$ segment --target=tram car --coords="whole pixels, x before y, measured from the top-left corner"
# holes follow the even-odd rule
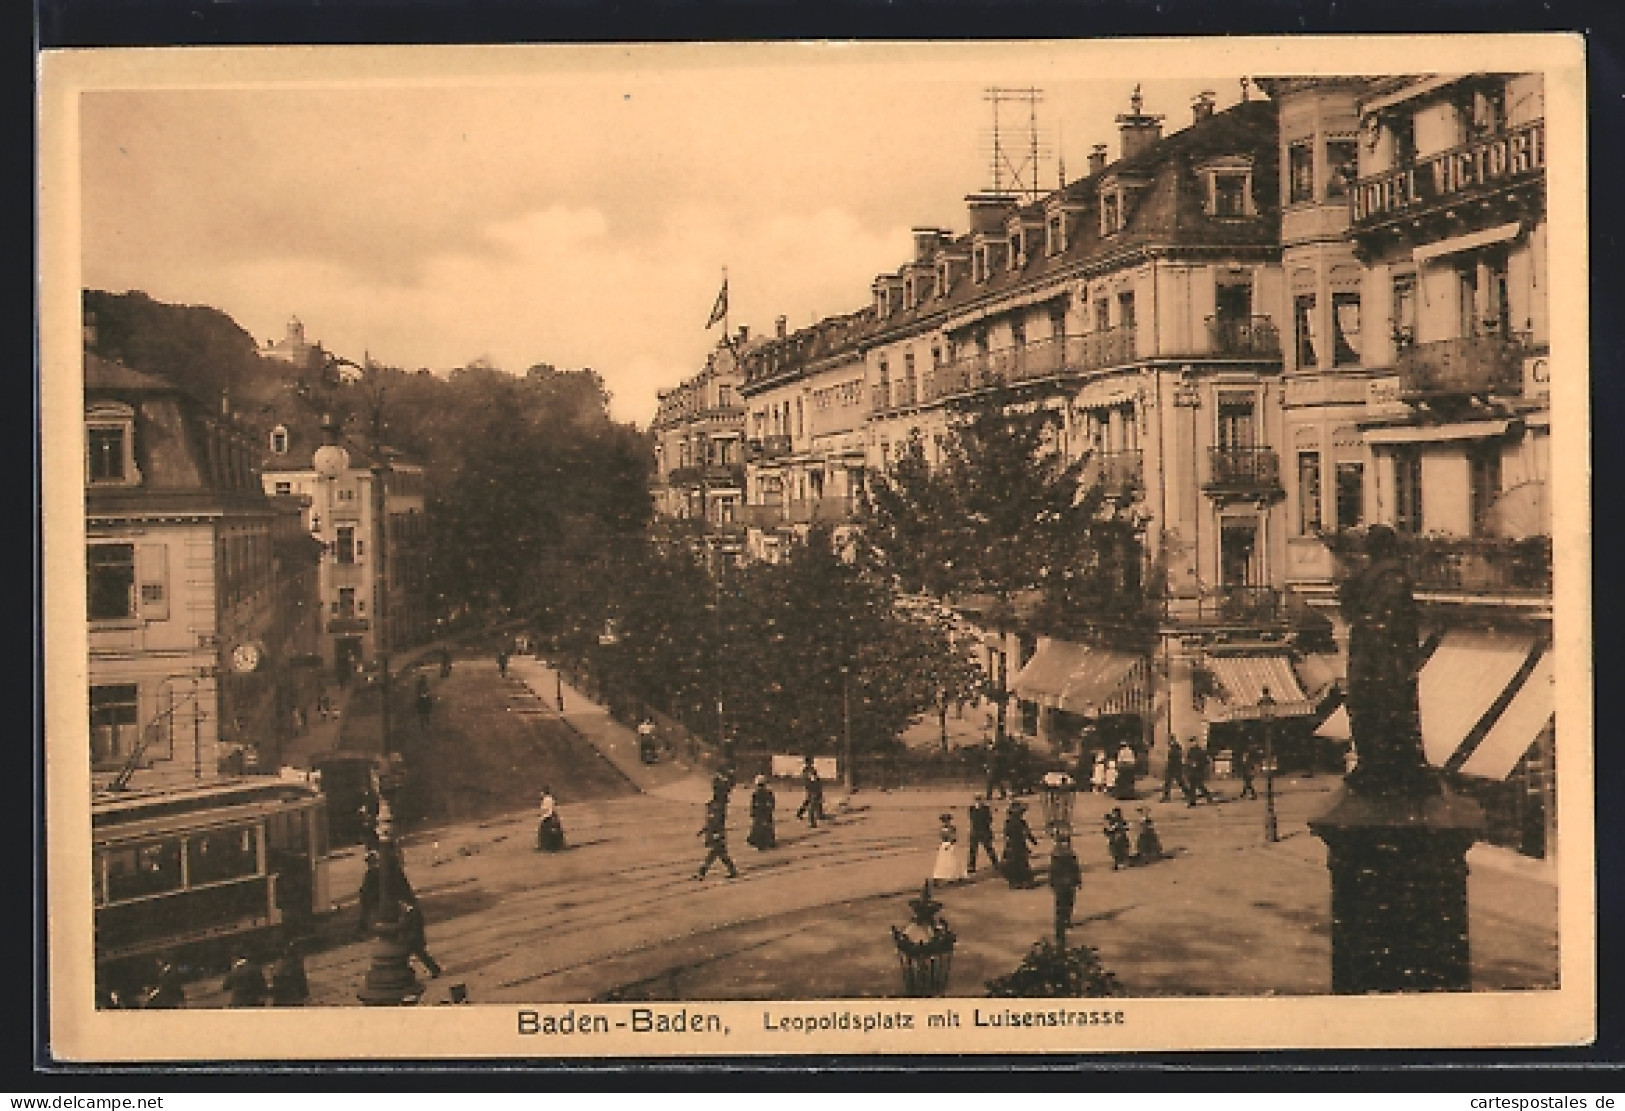
[[[303,781],[257,778],[160,793],[110,792],[92,800],[95,951],[99,968],[129,963],[283,925],[297,930],[331,907],[326,799],[318,789]]]

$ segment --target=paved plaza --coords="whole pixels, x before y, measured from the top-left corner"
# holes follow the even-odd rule
[[[698,833],[709,785],[700,768],[678,763],[641,765],[632,733],[565,684],[567,732],[558,731],[555,674],[539,661],[517,660],[501,681],[489,660],[458,661],[463,694],[502,689],[511,696],[499,712],[506,739],[482,726],[487,743],[505,744],[535,728],[538,764],[561,736],[593,746],[604,762],[589,779],[596,797],[581,800],[566,781],[553,783],[571,848],[559,855],[536,852],[532,810],[444,822],[408,835],[404,858],[427,915],[429,946],[445,973],[426,982],[425,1002],[443,1000],[452,984],[464,984],[473,1002],[555,1002],[606,999],[876,998],[899,993],[900,977],[888,926],[907,921],[907,903],[932,870],[939,812],[953,811],[963,828],[969,789],[919,788],[831,795],[832,820],[812,831],[792,818],[800,793],[792,784],[779,787],[779,848],[761,853],[745,844],[749,789],[736,788],[730,810],[731,849],[742,875],[733,881],[717,868],[702,882],[691,878],[704,853]],[[1098,821],[1111,803],[1099,796],[1078,796],[1074,822],[1083,875],[1071,938],[1095,946],[1130,995],[1294,995],[1329,991],[1330,919],[1325,850],[1306,823],[1329,806],[1339,781],[1325,776],[1278,780],[1281,841],[1264,843],[1262,802],[1226,800],[1196,807],[1146,800],[1125,807],[1151,811],[1171,859],[1114,873]],[[1541,871],[1481,845],[1473,854],[1469,893],[1474,982],[1478,989],[1537,989],[1556,985],[1556,887]],[[949,993],[979,996],[987,979],[1013,970],[1030,944],[1049,931],[1053,905],[1048,887],[1014,891],[985,867],[967,882],[936,891],[959,938]],[[307,960],[313,1005],[351,1005],[369,967],[372,945],[356,928],[360,853],[349,848],[331,868],[338,909],[322,923]],[[188,990],[190,1005],[222,1005],[216,982],[198,980]],[[501,792],[526,797],[537,770],[514,769],[525,784]],[[441,689],[450,713],[461,697],[449,680]],[[1042,879],[1049,846],[1045,839],[1034,856]]]

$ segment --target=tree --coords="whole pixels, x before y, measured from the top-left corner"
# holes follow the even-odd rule
[[[1108,518],[1103,487],[1085,481],[1087,456],[1069,460],[1053,447],[1059,415],[1012,389],[1000,387],[968,401],[957,410],[939,468],[927,466],[920,437],[912,435],[897,466],[874,481],[863,535],[869,564],[894,576],[905,589],[920,589],[938,597],[979,594],[991,597],[990,619],[1002,634],[1014,626],[1016,598],[1035,594],[1058,619],[1120,620],[1141,611],[1138,545],[1132,523]],[[1005,674],[994,677],[998,742],[1005,738]]]

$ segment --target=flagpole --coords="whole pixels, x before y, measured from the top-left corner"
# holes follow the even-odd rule
[[[731,344],[730,338],[732,334],[729,316],[731,297],[727,296],[728,290],[728,275],[727,266],[722,266],[722,287],[725,292],[723,304],[723,324],[724,328],[723,337],[724,342]]]

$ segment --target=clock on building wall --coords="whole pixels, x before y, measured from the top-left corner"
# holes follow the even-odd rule
[[[234,671],[238,673],[248,673],[258,670],[263,660],[263,650],[258,644],[245,642],[236,646],[231,652],[231,664]]]

